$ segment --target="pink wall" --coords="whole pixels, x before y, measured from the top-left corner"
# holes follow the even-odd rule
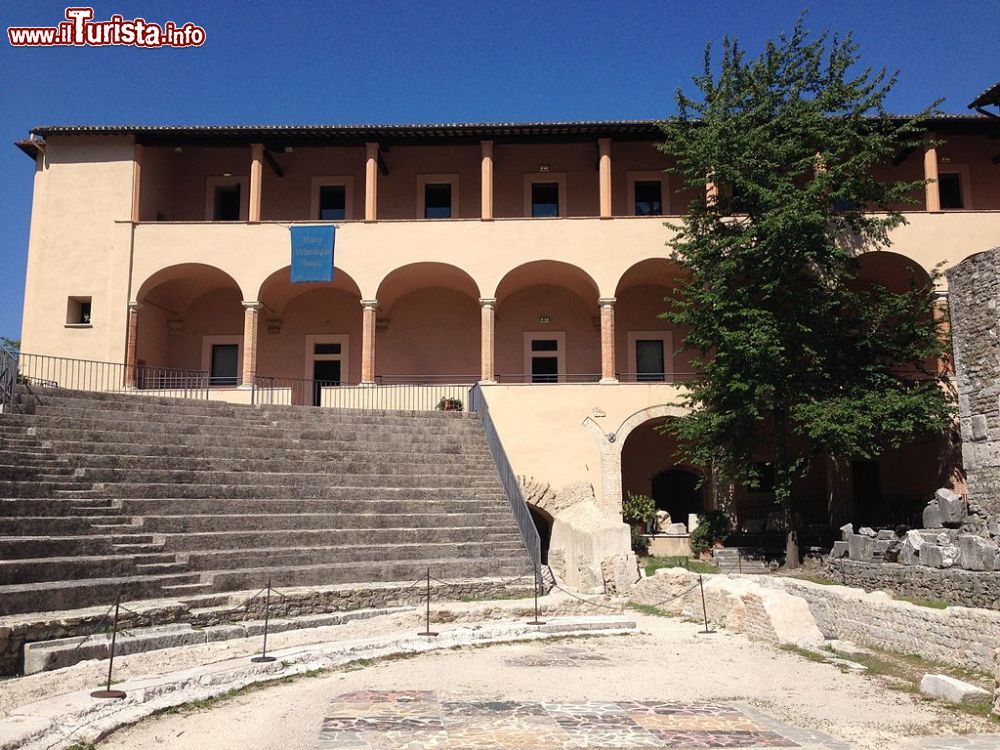
[[[382,376],[405,375],[460,375],[478,377],[480,370],[480,309],[477,301],[458,291],[444,288],[425,288],[407,294],[381,315],[387,324],[383,329],[381,322],[376,334],[376,374]]]
[[[525,374],[524,353],[524,331],[566,332],[566,374],[600,374],[600,354],[599,310],[596,303],[589,304],[572,292],[560,286],[539,285],[522,289],[511,294],[499,303],[495,323],[495,347],[496,371],[499,376]],[[550,322],[546,324],[539,321],[540,316],[549,316]]]
[[[550,174],[565,173],[567,186],[566,206],[568,216],[597,216],[599,212],[599,188],[597,164],[597,140],[592,143],[574,144],[497,144],[494,149],[494,214],[497,218],[524,217],[524,175],[528,173],[544,176],[539,170],[539,165],[548,165]]]
[[[378,188],[378,214],[380,219],[395,219],[412,220],[417,218],[417,204],[418,196],[417,181],[418,175],[437,174],[458,174],[459,210],[456,218],[478,218],[481,214],[481,146],[477,145],[416,147],[394,146],[382,155],[389,171],[388,175],[379,175]]]
[[[265,163],[262,173],[262,183],[261,218],[266,221],[275,220],[314,220],[319,217],[310,214],[312,199],[312,177],[317,176],[353,176],[353,210],[347,219],[364,219],[365,171],[365,146],[330,148],[310,147],[297,147],[292,153],[275,153],[271,155],[285,173],[280,177]]]
[[[199,297],[181,314],[180,318],[183,322],[182,330],[176,334],[167,334],[167,366],[185,369],[201,370],[203,365],[202,360],[202,344],[204,336],[219,335],[243,335],[244,311],[240,292],[232,287],[210,292]]]
[[[675,328],[667,321],[657,316],[667,309],[664,300],[670,292],[670,288],[656,285],[639,285],[618,291],[615,309],[616,368],[619,373],[630,373],[628,341],[629,331],[672,331],[672,345],[673,371],[681,377],[694,371],[694,367],[691,363],[693,353],[689,352],[677,353],[683,342],[685,330]]]

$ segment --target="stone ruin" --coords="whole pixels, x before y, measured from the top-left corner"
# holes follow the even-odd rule
[[[965,497],[947,488],[939,489],[923,511],[922,529],[875,531],[865,526],[856,532],[851,524],[841,527],[842,541],[835,543],[830,556],[832,560],[847,558],[853,561],[876,562],[880,561],[937,568],[959,568],[972,571],[1000,571],[998,544],[1000,540],[1000,246],[970,257],[947,271],[949,286],[949,304],[962,443],[962,462],[967,478],[968,493]]]

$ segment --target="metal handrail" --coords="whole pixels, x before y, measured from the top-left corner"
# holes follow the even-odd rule
[[[18,367],[18,352],[0,345],[0,412],[13,412],[16,407],[16,391]]]
[[[125,393],[205,400],[209,399],[209,374],[204,371],[139,365],[32,354],[21,352],[18,360],[17,383],[25,385],[83,391],[114,393]]]
[[[476,383],[469,391],[469,409],[479,415],[498,474],[534,569],[536,576],[541,576],[541,546],[539,534],[532,518],[519,481],[511,465],[491,417],[485,395],[480,385]]]
[[[440,383],[350,384],[345,382],[257,375],[252,383],[251,402],[259,405],[310,406],[368,411],[466,411],[468,383]]]

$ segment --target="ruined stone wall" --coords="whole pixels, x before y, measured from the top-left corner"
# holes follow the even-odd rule
[[[1000,371],[1000,247],[973,256],[948,270],[950,316],[957,379],[963,462],[967,477],[969,503],[980,507],[989,518],[1000,518]]]
[[[824,636],[851,641],[857,644],[904,654],[916,654],[923,658],[965,668],[992,673],[995,647],[1000,637],[1000,612],[957,606],[937,609],[895,600],[883,592],[868,593],[839,586],[827,586],[789,578],[773,576],[760,578],[764,586],[774,586],[807,601],[811,612]],[[898,568],[908,577],[916,575],[918,568],[887,564],[868,565],[873,568]],[[866,565],[843,560],[845,565]],[[966,571],[948,571],[949,577],[957,573]]]
[[[835,559],[828,562],[829,576],[839,583],[849,586],[862,588],[868,591],[890,591],[910,598],[943,601],[955,605],[1000,610],[1000,571],[984,572],[963,570],[955,568],[942,569],[875,561],[867,562],[845,559]]]

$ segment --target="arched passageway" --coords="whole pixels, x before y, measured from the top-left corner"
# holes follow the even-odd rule
[[[690,514],[701,514],[704,510],[704,494],[700,475],[691,469],[683,467],[674,467],[661,472],[651,479],[651,493],[658,510],[665,510],[675,522],[687,523]]]
[[[548,556],[551,542],[553,518],[549,513],[535,506],[529,504],[528,507],[531,517],[539,536],[541,558],[541,562],[544,566],[548,564]]]
[[[506,274],[496,289],[496,370],[501,381],[543,383],[593,381],[599,380],[601,368],[600,328],[597,285],[587,273],[570,264],[553,261],[537,261],[517,267]]]
[[[163,268],[141,283],[136,296],[139,309],[136,327],[136,363],[139,367],[174,368],[207,372],[210,384],[216,386],[234,386],[238,384],[242,369],[243,331],[243,293],[234,279],[219,268],[202,264],[192,263]]]

